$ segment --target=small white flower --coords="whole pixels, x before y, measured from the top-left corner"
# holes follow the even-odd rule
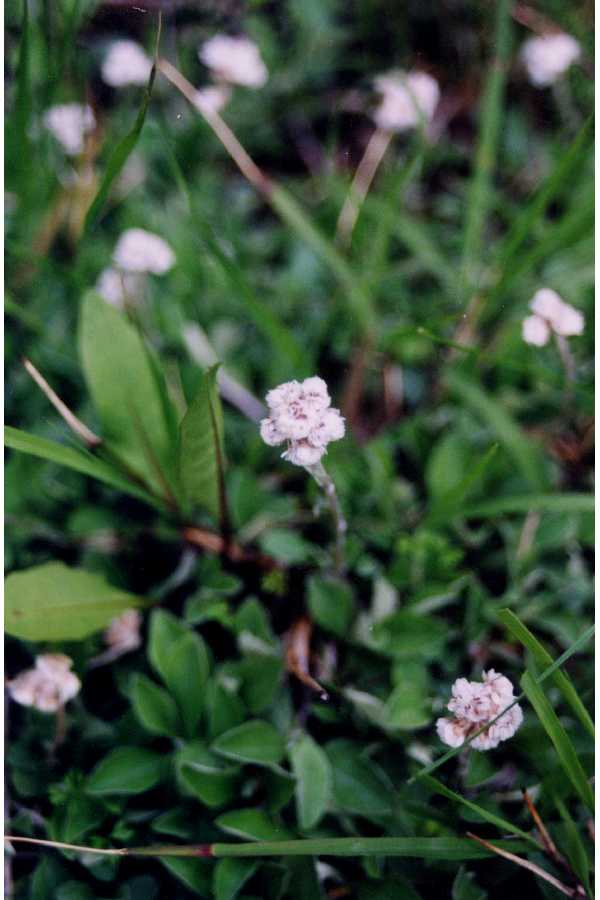
[[[61,145],[67,155],[75,156],[83,151],[85,135],[93,130],[96,124],[94,115],[90,106],[76,103],[70,103],[52,107],[46,111],[43,120],[44,125]]]
[[[167,243],[157,235],[138,228],[133,228],[124,232],[119,239],[113,255],[114,261],[119,268],[131,272],[149,272],[155,274],[164,274],[174,265],[175,259],[173,251]]]
[[[522,336],[524,341],[535,346],[542,346],[546,345],[550,337],[551,331],[549,324],[545,319],[537,315],[531,315],[524,319],[522,325]]]
[[[130,40],[117,40],[111,44],[107,54],[103,62],[101,71],[103,80],[109,85],[115,87],[130,85],[144,85],[148,82],[152,66],[152,63],[140,45]]]
[[[119,309],[123,309],[125,305],[126,299],[135,297],[139,293],[142,283],[140,274],[119,271],[114,268],[106,268],[101,273],[96,283],[95,290],[108,303]]]
[[[195,96],[195,104],[200,111],[204,113],[219,112],[228,102],[231,95],[231,91],[227,85],[213,85],[197,90]]]
[[[523,45],[521,52],[521,57],[531,81],[536,87],[545,87],[554,83],[581,56],[581,48],[577,41],[570,35],[563,33],[554,33],[528,39]]]
[[[552,332],[563,337],[579,335],[583,333],[585,322],[583,314],[578,310],[566,302],[554,291],[548,288],[543,288],[537,291],[530,303],[530,307],[534,314],[526,318],[523,322],[522,330],[523,338],[526,342],[538,346],[542,346],[546,344]]]
[[[379,128],[389,131],[401,131],[416,127],[423,121],[428,122],[432,119],[439,100],[440,94],[438,82],[427,73],[415,71],[408,73],[398,71],[377,77],[375,81],[376,90],[382,95],[382,100],[374,114],[375,123]]]
[[[287,441],[288,445],[282,456],[296,465],[309,466],[315,465],[321,458],[330,442],[342,438],[345,432],[344,420],[339,411],[330,406],[331,401],[326,384],[321,378],[315,376],[305,379],[302,383],[295,381],[287,382],[268,392],[266,396],[270,416],[261,421],[260,430],[262,439],[271,447]]]
[[[509,679],[491,669],[483,674],[483,682],[473,682],[463,678],[457,679],[452,688],[452,695],[447,707],[453,714],[453,718],[444,717],[437,720],[436,725],[438,735],[442,741],[452,747],[460,747],[468,737],[480,729],[486,722],[490,722],[506,709],[505,713],[470,743],[473,748],[482,751],[495,748],[501,742],[513,736],[523,721],[522,710],[518,704],[507,709],[514,700],[513,686]]]
[[[34,668],[24,671],[8,682],[7,686],[12,699],[22,705],[33,707],[43,712],[54,713],[80,691],[81,683],[75,674],[71,672],[72,660],[63,654],[44,654],[36,657]]]
[[[137,649],[141,643],[140,631],[142,619],[141,615],[137,609],[130,609],[125,611],[120,615],[112,620],[104,634],[104,638],[107,645],[112,649],[124,653]]]
[[[256,88],[262,87],[267,81],[268,73],[256,44],[245,36],[233,37],[221,34],[215,36],[201,46],[198,52],[201,61],[212,70],[217,79],[244,86]]]

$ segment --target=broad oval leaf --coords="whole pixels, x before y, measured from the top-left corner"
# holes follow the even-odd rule
[[[215,824],[229,834],[248,840],[268,841],[293,839],[293,835],[288,829],[272,821],[263,810],[255,808],[236,809],[223,814],[216,819]]]
[[[137,673],[132,678],[130,683],[131,701],[135,715],[143,726],[152,733],[169,736],[174,736],[180,733],[180,721],[175,703],[168,693],[144,675]]]
[[[331,800],[332,775],[330,762],[326,754],[309,735],[304,734],[291,747],[289,753],[292,769],[296,778],[296,805],[299,824],[301,829],[307,830],[315,826],[320,820],[327,810]]]
[[[284,745],[283,740],[275,728],[267,722],[260,720],[251,720],[222,734],[212,745],[214,751],[227,758],[246,763],[270,766],[279,763],[284,753]]]
[[[5,629],[8,634],[25,640],[44,641],[80,640],[107,626],[112,619],[127,609],[143,605],[143,600],[107,583],[101,575],[83,570],[71,568],[60,562],[51,562],[9,575],[5,581]]]
[[[255,872],[258,866],[257,862],[252,860],[233,858],[226,858],[218,861],[214,871],[213,882],[213,887],[215,900],[234,900],[243,886]]]
[[[117,794],[122,795],[137,794],[150,789],[160,781],[165,771],[165,758],[160,754],[140,747],[121,747],[110,752],[104,759],[100,761],[87,780],[85,786],[86,793],[98,795],[108,795]]]

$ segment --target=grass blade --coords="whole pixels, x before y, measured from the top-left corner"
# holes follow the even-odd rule
[[[497,0],[493,43],[495,53],[490,65],[482,103],[481,123],[474,171],[468,195],[468,205],[463,244],[460,284],[465,293],[474,289],[474,272],[482,257],[485,223],[492,199],[491,181],[495,162],[501,120],[503,91],[509,60],[511,37],[510,10],[511,0]]]
[[[582,767],[574,747],[545,694],[530,672],[526,671],[521,679],[521,685],[525,694],[531,703],[540,721],[553,744],[565,773],[582,801],[590,810],[594,811],[594,795],[586,775]]]
[[[565,514],[574,513],[594,513],[594,495],[579,493],[514,495],[503,497],[473,505],[461,511],[461,516],[468,518],[485,518],[514,513],[527,513],[532,510],[536,510],[544,512]]]
[[[477,416],[489,425],[512,458],[524,477],[534,490],[543,491],[546,486],[546,478],[544,472],[543,461],[537,447],[523,433],[521,429],[502,405],[474,382],[455,371],[450,371],[446,376],[449,387]]]
[[[531,653],[540,667],[548,667],[555,661],[539,641],[510,609],[502,609],[498,614],[499,619],[515,638],[521,642]],[[573,684],[567,674],[558,670],[551,675],[552,681],[561,692],[565,700],[593,739],[595,739],[594,723],[582,702]]]
[[[435,778],[428,776],[423,779],[426,786],[436,793],[464,806],[482,817],[488,822],[494,825],[503,831],[517,835],[540,850],[542,849],[540,844],[529,834],[516,826],[507,820],[490,812],[484,808],[449,789]]]
[[[112,487],[129,494],[158,508],[163,508],[152,495],[123,477],[110,465],[86,452],[43,438],[9,426],[5,426],[5,445],[9,448],[61,465],[92,477]]]
[[[98,191],[86,215],[84,227],[84,234],[88,234],[96,223],[108,196],[113,183],[120,173],[137,143],[143,127],[152,94],[156,72],[156,59],[153,64],[142,102],[132,129],[116,146],[107,163],[106,170]],[[160,39],[161,25],[161,17],[159,13],[159,20],[156,43],[157,47]]]
[[[458,485],[445,495],[441,499],[434,507],[428,517],[429,524],[439,524],[448,520],[459,514],[465,516],[464,512],[461,507],[472,486],[482,478],[498,449],[498,444],[493,444],[473,468],[463,477]]]

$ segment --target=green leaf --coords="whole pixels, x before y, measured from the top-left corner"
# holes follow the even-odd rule
[[[320,577],[314,576],[309,579],[308,586],[308,603],[311,616],[317,624],[341,637],[345,637],[350,627],[354,610],[354,604],[352,590],[346,582],[332,577]]]
[[[217,518],[222,513],[220,495],[223,472],[223,431],[222,414],[217,385],[217,373],[219,365],[215,365],[204,373],[198,390],[180,425],[178,448],[178,465],[180,480],[185,496],[190,504],[201,506]]]
[[[193,892],[204,898],[210,898],[212,894],[212,877],[213,865],[207,860],[181,857],[167,858],[162,857],[160,861],[168,871]]]
[[[491,207],[493,195],[492,184],[502,117],[504,87],[509,66],[511,38],[510,0],[499,0],[495,5],[495,21],[493,41],[494,58],[489,62],[482,100],[481,120],[472,178],[469,188],[460,275],[461,286],[465,292],[476,289],[475,268],[483,257],[484,237],[486,233],[486,219]]]
[[[373,635],[382,651],[387,654],[396,658],[410,659],[416,657],[433,659],[444,649],[449,629],[446,622],[432,616],[419,615],[407,609],[403,609],[374,624]]]
[[[209,673],[209,659],[206,647],[201,637],[190,631],[178,618],[163,610],[154,610],[150,618],[148,648],[148,657],[153,667],[177,701],[188,736],[192,738],[197,730],[205,703],[204,698],[205,688]]]
[[[480,816],[486,821],[494,825],[502,831],[517,835],[540,850],[541,848],[538,842],[530,835],[507,820],[490,812],[483,807],[467,799],[461,795],[449,789],[436,779],[426,775],[422,780],[432,791],[445,797],[453,802],[464,806],[468,809]]]
[[[456,371],[448,371],[446,377],[448,384],[453,393],[457,394],[465,405],[469,408],[490,427],[520,470],[523,476],[533,490],[543,491],[547,483],[542,457],[537,447],[528,439],[503,406],[488,393],[475,383]]]
[[[339,739],[326,744],[325,751],[331,764],[333,779],[333,798],[335,806],[345,811],[376,818],[388,815],[392,812],[393,789],[387,777],[381,768],[362,754],[361,748],[350,741]]]
[[[229,765],[210,751],[204,743],[194,740],[179,751],[176,761],[178,778],[188,792],[199,798],[203,803],[210,807],[218,807],[230,802],[234,797],[236,793],[239,771],[238,767]]]
[[[305,831],[315,827],[326,812],[331,801],[332,779],[331,765],[326,754],[308,734],[303,734],[292,745],[289,751],[291,766],[296,779],[296,786],[295,790],[297,815],[300,828]]]
[[[32,185],[31,181],[27,176],[32,163],[31,154],[31,143],[29,131],[29,125],[32,113],[31,69],[31,28],[29,18],[29,7],[28,0],[23,0],[23,10],[20,31],[20,41],[17,66],[15,75],[16,89],[13,112],[13,128],[6,134],[11,147],[11,166],[7,166],[7,177],[10,177],[11,167],[14,174],[19,176],[19,187],[24,192],[30,190]]]
[[[122,314],[93,292],[87,292],[82,302],[79,332],[79,348],[86,381],[102,426],[103,436],[107,446],[132,470],[155,488],[164,497],[172,496],[171,456],[173,449],[171,445],[169,424],[165,416],[163,402],[156,380],[156,366],[150,362],[150,352],[140,335]]]
[[[241,859],[220,859],[215,867],[213,879],[214,900],[234,900],[243,886],[256,871],[258,864],[249,860]]]
[[[10,448],[66,467],[90,476],[110,486],[129,494],[155,506],[159,504],[154,497],[133,482],[128,480],[109,464],[87,452],[46,439],[39,437],[9,426],[5,426],[5,445]]]
[[[84,228],[84,233],[89,233],[98,218],[107,199],[112,186],[115,180],[121,172],[137,143],[143,127],[151,97],[156,73],[154,64],[150,73],[149,79],[139,111],[131,131],[120,140],[114,148],[108,160],[103,178],[98,191],[87,213]],[[160,24],[157,36],[157,45],[160,35]]]
[[[543,646],[512,611],[508,609],[501,609],[497,616],[513,636],[531,652],[538,665],[543,668],[550,666],[554,661],[552,657]],[[549,677],[564,696],[565,700],[593,739],[595,739],[595,730],[593,721],[581,700],[567,673],[557,670]]]
[[[8,634],[25,640],[46,641],[80,640],[106,627],[112,619],[127,609],[144,605],[144,600],[108,584],[101,575],[69,567],[59,562],[51,562],[9,575],[5,581],[5,629]]]
[[[121,795],[140,794],[150,789],[160,782],[165,772],[165,759],[163,755],[138,747],[121,747],[112,751],[97,764],[85,783],[85,791],[90,794],[99,795]]]
[[[288,565],[297,565],[306,562],[310,557],[313,551],[312,545],[300,535],[290,529],[280,528],[272,528],[260,537],[260,547],[267,554]]]
[[[540,721],[554,746],[564,771],[583,803],[593,812],[594,806],[594,795],[586,775],[583,769],[576,751],[565,730],[559,720],[541,686],[537,684],[530,672],[525,672],[521,679],[521,685],[527,697],[531,702]]]
[[[590,860],[577,825],[573,820],[564,804],[558,797],[554,797],[554,801],[563,821],[564,829],[564,843],[567,857],[574,871],[586,889],[588,897],[593,898],[593,894],[590,883],[591,866]]]
[[[268,766],[278,764],[284,755],[284,744],[280,735],[273,726],[263,720],[250,720],[237,727],[230,730],[219,736],[212,746],[213,750],[223,756],[244,763],[251,763]]]
[[[168,736],[174,736],[180,733],[180,723],[176,705],[168,693],[144,675],[137,673],[132,676],[130,684],[130,693],[133,710],[140,723],[149,731],[153,733]]]
[[[447,493],[440,497],[434,502],[431,510],[427,516],[427,525],[436,525],[444,522],[458,515],[465,517],[464,502],[474,485],[483,478],[498,449],[498,444],[493,444],[482,457],[469,467],[465,474],[458,482],[455,487],[450,488]]]
[[[431,704],[427,699],[426,693],[422,686],[418,683],[407,682],[399,685],[394,689],[386,701],[383,718],[386,728],[390,730],[413,730],[422,728],[430,722],[432,717],[431,710]]]
[[[264,841],[292,839],[293,835],[284,827],[272,821],[263,810],[254,808],[245,808],[224,813],[214,821],[217,826],[227,833],[246,840],[255,840]]]
[[[425,479],[428,491],[432,502],[439,502],[444,499],[454,490],[458,487],[465,475],[470,462],[470,455],[469,448],[462,436],[455,431],[450,431],[441,437],[435,445],[427,461],[425,472]]]
[[[522,494],[514,496],[501,496],[494,499],[473,505],[460,510],[460,516],[466,518],[489,518],[501,515],[517,513],[525,514],[533,510],[557,514],[565,514],[592,513],[594,509],[594,496],[586,493],[545,494]]]

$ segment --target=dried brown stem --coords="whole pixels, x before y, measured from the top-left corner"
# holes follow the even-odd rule
[[[29,359],[25,358],[23,364],[25,369],[71,429],[90,449],[99,446],[102,442],[101,438],[95,434],[79,419],[74,414],[58,396],[45,379]]]
[[[287,633],[286,640],[285,662],[287,671],[291,672],[304,684],[321,695],[322,699],[327,699],[327,693],[323,688],[309,673],[310,657],[310,640],[312,632],[312,624],[308,618],[304,617],[295,622]]]
[[[364,154],[357,169],[351,186],[339,216],[337,224],[336,237],[342,244],[348,245],[351,240],[352,234],[362,206],[378,169],[384,157],[392,137],[391,132],[377,128],[373,133],[368,143]]]
[[[468,831],[467,836],[483,846],[490,851],[512,862],[521,867],[526,869],[554,886],[560,892],[569,897],[581,896],[578,888],[573,888],[566,885],[537,865],[525,859],[498,847]]]

